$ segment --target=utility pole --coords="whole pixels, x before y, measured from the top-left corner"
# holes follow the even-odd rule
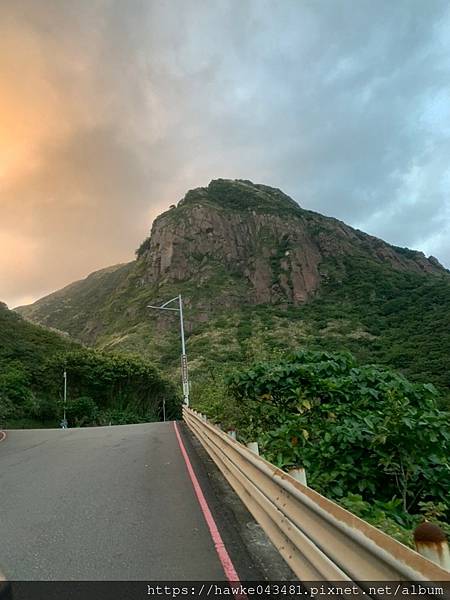
[[[67,394],[67,373],[65,368],[64,370],[64,375],[63,373],[64,381],[64,396],[63,417],[63,421],[62,426],[63,428],[67,428],[66,412]]]
[[[179,312],[180,318],[181,351],[182,349],[181,358],[181,373],[184,404],[189,407],[189,386],[188,371],[184,329],[183,307],[181,294],[159,306],[148,305],[147,307],[158,310],[169,310]],[[178,302],[178,308],[169,307],[168,305],[174,302]],[[164,419],[165,421],[165,407],[163,404]]]

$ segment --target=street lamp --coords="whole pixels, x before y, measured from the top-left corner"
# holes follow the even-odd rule
[[[184,404],[189,407],[189,386],[187,362],[185,343],[183,313],[182,299],[181,294],[159,306],[148,305],[147,307],[158,310],[167,310],[179,312],[180,318],[180,327],[182,351],[181,358],[181,369]],[[178,308],[169,307],[168,305],[177,301],[178,303]]]
[[[63,429],[67,428],[66,410],[67,396],[67,373],[65,368],[64,370],[63,376],[64,380],[64,399],[63,416],[62,427]]]

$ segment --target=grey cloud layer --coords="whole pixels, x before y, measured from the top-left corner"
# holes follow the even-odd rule
[[[12,299],[53,289],[100,266],[129,259],[157,213],[180,198],[188,188],[205,184],[213,177],[242,177],[280,187],[304,206],[341,219],[394,243],[424,249],[450,266],[450,211],[448,197],[449,129],[449,6],[439,0],[357,1],[297,0],[269,1],[106,1],[28,0],[0,6],[0,23],[17,28],[18,42],[32,39],[43,60],[45,75],[66,110],[57,116],[63,133],[42,142],[39,169],[2,188],[2,223],[33,240],[43,261],[26,276],[12,279],[1,291]],[[22,210],[34,215],[24,221]]]

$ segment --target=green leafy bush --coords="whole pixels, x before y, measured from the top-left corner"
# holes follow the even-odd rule
[[[366,495],[381,494],[386,501],[394,497],[401,498],[404,510],[417,507],[419,501],[429,499],[445,500],[450,486],[450,473],[447,460],[450,448],[449,415],[439,410],[436,405],[437,392],[432,385],[412,384],[399,374],[372,366],[358,367],[350,354],[302,351],[279,363],[261,363],[229,379],[229,387],[236,400],[245,403],[263,428],[261,443],[267,457],[282,467],[300,465],[308,467],[315,465],[311,475],[315,487],[328,495],[339,497],[348,492],[359,492]]]
[[[66,411],[68,422],[70,426],[79,426],[88,425],[97,421],[98,408],[92,398],[86,396],[82,396],[72,400],[68,405]]]
[[[265,458],[282,468],[301,466],[307,468],[309,484],[316,490],[349,506],[349,501],[359,499],[361,503],[370,502],[373,522],[378,523],[386,519],[384,529],[389,532],[412,524],[411,515],[419,514],[424,505],[438,506],[447,520],[449,516],[448,491],[450,487],[450,413],[439,410],[437,403],[438,393],[432,384],[413,384],[399,374],[374,366],[358,366],[351,354],[316,351],[300,351],[280,361],[259,363],[228,378],[228,391],[239,410],[235,412],[240,437],[247,441],[258,440]],[[357,512],[365,518],[367,510]]]

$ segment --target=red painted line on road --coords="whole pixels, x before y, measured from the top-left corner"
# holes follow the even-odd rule
[[[0,431],[0,442],[6,439],[7,435],[6,437],[6,432],[2,431]]]
[[[174,426],[179,445],[187,467],[188,472],[190,477],[198,500],[209,529],[219,558],[225,573],[227,580],[234,583],[240,583],[239,577],[228,553],[206,500],[195,473],[179,432],[176,422],[174,420]]]

